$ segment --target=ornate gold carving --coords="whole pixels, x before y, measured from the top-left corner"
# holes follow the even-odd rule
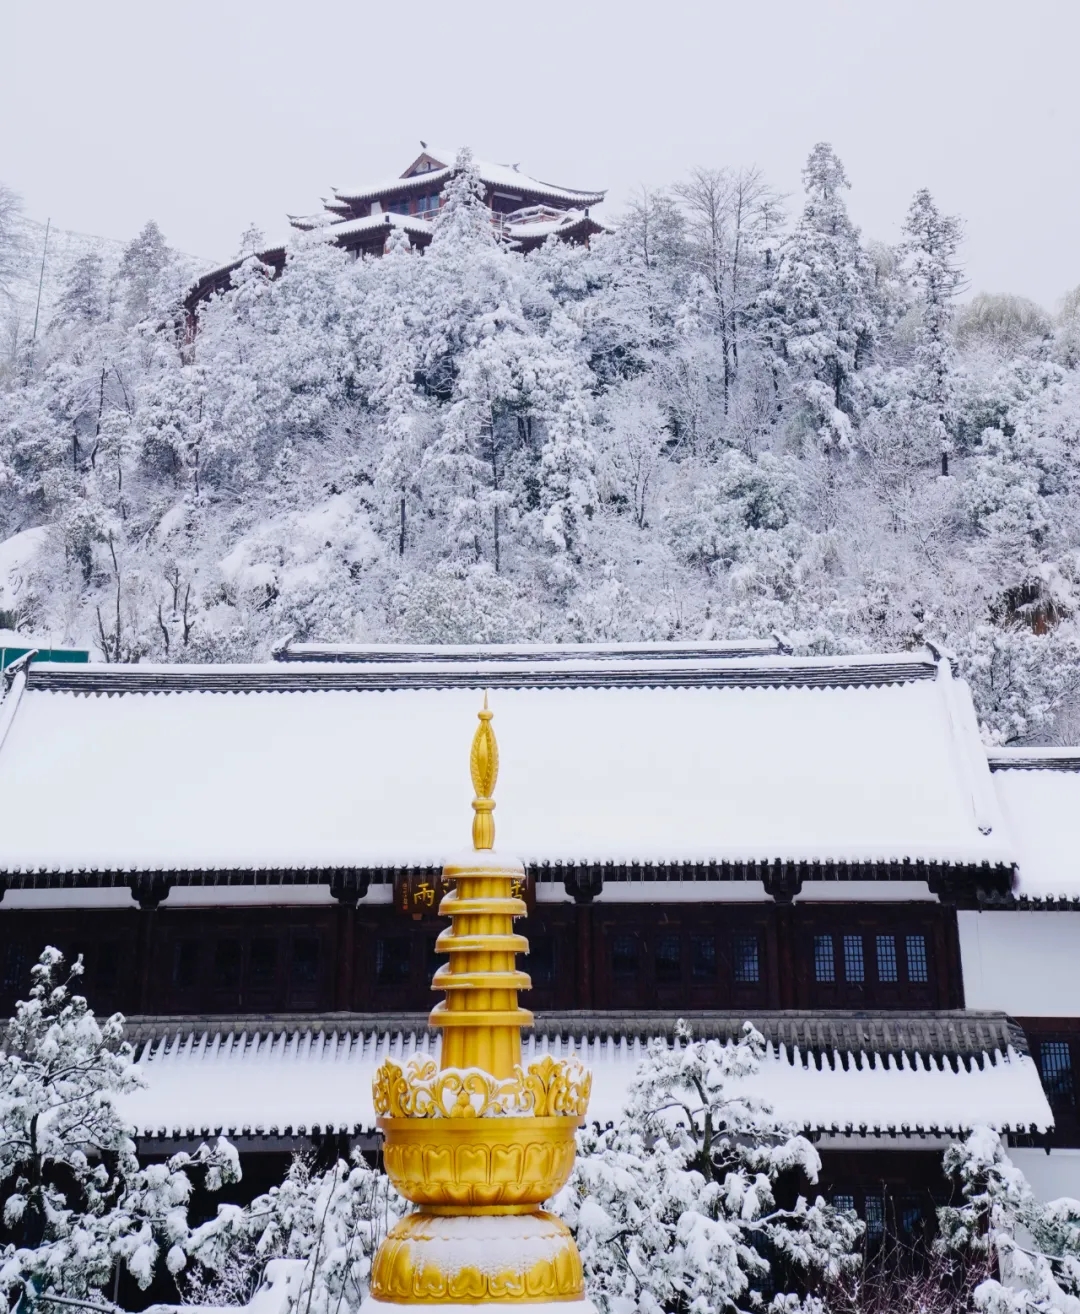
[[[492,797],[497,779],[499,762],[497,742],[491,724],[493,713],[488,710],[487,694],[485,692],[484,707],[478,714],[480,722],[473,739],[470,756],[470,768],[475,797],[473,801],[474,816],[472,830],[474,850],[491,850],[494,846],[495,829],[493,815],[495,804]]]
[[[524,1116],[459,1119],[396,1118],[380,1117],[377,1124],[384,1135],[383,1154],[385,1170],[399,1193],[428,1211],[471,1213],[481,1210],[507,1213],[535,1209],[564,1186],[573,1166],[577,1118]]]
[[[453,1220],[412,1213],[395,1225],[373,1262],[370,1291],[376,1299],[401,1303],[467,1303],[497,1301],[577,1300],[585,1295],[581,1260],[567,1227],[551,1214],[538,1212],[521,1221],[511,1218],[487,1221],[483,1226],[488,1261],[483,1268],[466,1261],[459,1268],[449,1270],[444,1258],[449,1248],[466,1241],[472,1251],[481,1240],[458,1235]],[[489,1253],[496,1247],[507,1255],[505,1268]]]
[[[556,1060],[549,1055],[530,1064],[523,1075],[526,1087],[532,1098],[532,1111],[537,1116],[563,1116],[584,1119],[591,1094],[592,1074],[575,1058]]]
[[[398,1118],[478,1118],[534,1115],[539,1117],[564,1116],[580,1120],[586,1114],[591,1088],[591,1075],[576,1058],[557,1060],[549,1055],[531,1064],[524,1071],[519,1064],[511,1077],[500,1079],[479,1068],[439,1069],[433,1059],[413,1059],[404,1069],[389,1058],[378,1068],[373,1081],[373,1099],[377,1115]]]

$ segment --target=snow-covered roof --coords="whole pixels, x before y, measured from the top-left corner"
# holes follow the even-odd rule
[[[322,643],[288,641],[273,654],[278,661],[318,661],[353,662],[375,665],[396,662],[518,662],[543,663],[561,661],[675,661],[781,655],[783,650],[779,640],[744,640],[669,642],[558,644],[539,643],[444,645]]]
[[[1017,848],[1018,870],[1014,893],[1018,899],[1035,903],[1080,903],[1080,749],[995,749],[989,757],[995,791]]]
[[[388,213],[382,213],[362,218],[333,222],[327,226],[325,231],[337,241],[347,237],[364,235],[381,229],[387,233],[392,226],[429,238],[431,234],[431,225],[419,218]],[[296,227],[304,227],[299,222]]]
[[[506,190],[513,195],[523,194],[546,198],[581,207],[602,204],[605,191],[571,189],[550,184],[523,173],[515,167],[474,158],[473,164],[481,180],[493,188]],[[415,191],[430,192],[433,185],[441,189],[453,174],[452,166],[458,151],[430,151],[426,154],[443,167],[411,175],[390,179],[354,188],[332,188],[335,198],[351,204],[361,203],[392,192]]]
[[[323,1030],[267,1031],[258,1023],[250,1030],[191,1030],[144,1042],[137,1050],[146,1087],[123,1098],[123,1110],[144,1138],[184,1138],[221,1132],[235,1136],[299,1136],[323,1132],[359,1134],[375,1128],[370,1079],[387,1056],[401,1062],[421,1053],[438,1057],[439,1038],[425,1028],[384,1031]],[[771,1039],[760,1072],[745,1080],[745,1090],[771,1103],[779,1116],[809,1131],[856,1134],[953,1134],[983,1122],[1003,1131],[1047,1130],[1054,1123],[1037,1071],[1020,1038],[1014,1045],[1007,1037],[983,1052],[885,1052],[810,1048]],[[522,1037],[525,1063],[548,1053],[561,1057],[575,1052],[594,1072],[589,1118],[604,1124],[617,1118],[647,1042],[639,1037],[567,1035],[552,1028]],[[1005,1036],[1004,1017],[989,1029]]]
[[[809,864],[888,865],[895,877],[928,879],[910,864],[1011,865],[1014,851],[999,816],[967,689],[927,654],[821,659],[782,656],[523,659],[516,653],[498,661],[273,662],[254,666],[34,665],[17,677],[0,715],[0,872],[303,871],[437,866],[467,838],[471,798],[466,757],[482,690],[490,689],[501,753],[497,819],[499,848],[531,864]]]

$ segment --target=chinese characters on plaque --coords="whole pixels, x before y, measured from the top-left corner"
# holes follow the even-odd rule
[[[441,901],[451,887],[445,883],[440,872],[397,871],[394,878],[394,906],[400,914],[417,917],[437,915]],[[531,873],[526,873],[525,877],[514,885],[513,896],[524,899],[530,913],[535,905],[535,884]]]

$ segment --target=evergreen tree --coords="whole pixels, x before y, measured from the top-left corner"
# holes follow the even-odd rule
[[[108,295],[103,259],[96,250],[91,249],[76,261],[69,272],[55,309],[53,320],[54,325],[75,325],[84,326],[97,323],[106,317],[108,310]]]
[[[140,321],[150,314],[163,276],[172,259],[172,254],[157,223],[151,219],[136,237],[125,247],[118,274],[124,289],[126,310],[130,322]]]
[[[759,1069],[765,1049],[763,1038],[748,1023],[738,1043],[695,1041],[681,1023],[674,1048],[654,1041],[632,1084],[623,1118],[609,1131],[584,1131],[574,1172],[558,1202],[561,1214],[575,1231],[590,1295],[606,1314],[633,1307],[652,1314],[664,1311],[813,1311],[821,1308],[814,1294],[853,1270],[859,1262],[854,1249],[862,1228],[853,1214],[793,1193],[789,1204],[777,1203],[781,1176],[815,1183],[821,1162],[809,1142],[776,1119],[767,1105],[744,1091],[743,1082]]]
[[[989,1256],[996,1264],[996,1275],[981,1282],[974,1292],[974,1307],[983,1314],[1073,1314],[1080,1306],[1080,1201],[1066,1198],[1040,1204],[1022,1173],[1010,1161],[997,1134],[987,1127],[976,1127],[963,1142],[951,1145],[944,1155],[944,1171],[958,1182],[963,1203],[939,1209],[940,1248],[974,1258]]]
[[[858,373],[868,365],[880,331],[875,312],[874,270],[860,243],[858,231],[848,215],[843,193],[850,187],[843,165],[829,144],[820,142],[811,153],[802,175],[806,199],[801,216],[789,237],[781,244],[776,278],[762,299],[763,332],[778,369],[788,381],[806,429],[816,434],[825,452],[845,451],[851,446],[853,424],[863,404]]]
[[[195,1169],[209,1190],[239,1177],[237,1154],[226,1141],[201,1146],[196,1155],[177,1154],[163,1164],[139,1168],[131,1131],[116,1107],[116,1098],[138,1086],[130,1045],[123,1041],[123,1018],[117,1014],[99,1024],[84,998],[70,991],[83,968],[79,959],[65,975],[63,956],[47,947],[34,968],[29,1000],[18,1003],[0,1058],[0,1183],[4,1227],[11,1238],[0,1249],[0,1289],[22,1309],[30,1309],[44,1292],[82,1299],[104,1288],[122,1263],[144,1290],[149,1285],[162,1257],[173,1274],[186,1265],[187,1205],[192,1190],[191,1173]]]
[[[921,188],[913,200],[904,225],[904,250],[909,259],[912,278],[919,294],[920,324],[917,342],[913,395],[914,419],[932,453],[947,458],[955,432],[955,406],[953,394],[954,349],[952,327],[953,312],[952,303],[964,280],[956,255],[963,235],[960,219],[941,214],[929,191]],[[943,458],[943,470],[947,469],[947,460]]]

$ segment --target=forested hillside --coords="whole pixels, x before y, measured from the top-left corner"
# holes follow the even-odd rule
[[[202,308],[194,341],[184,332],[182,266],[151,224],[113,266],[92,248],[72,259],[31,357],[14,341],[0,368],[0,538],[39,528],[2,559],[18,567],[5,583],[9,624],[89,644],[109,661],[264,658],[282,638],[420,641],[722,638],[782,633],[797,652],[903,648],[931,638],[953,649],[973,686],[987,737],[1003,743],[1074,739],[1080,731],[1080,647],[1075,620],[1080,568],[1080,294],[1052,314],[1016,296],[965,296],[961,224],[923,191],[913,198],[897,248],[867,242],[848,217],[845,169],[827,144],[810,152],[802,197],[780,198],[757,171],[700,170],[665,193],[645,193],[590,250],[551,243],[527,258],[497,243],[465,154],[422,258],[395,232],[385,258],[352,262],[319,231],[297,236],[280,279],[251,256],[227,293]]]

